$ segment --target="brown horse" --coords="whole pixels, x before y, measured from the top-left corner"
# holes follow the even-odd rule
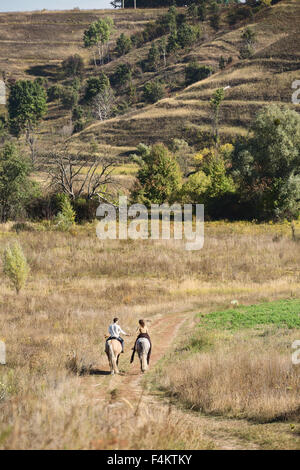
[[[112,375],[117,374],[119,374],[118,364],[120,353],[121,355],[122,348],[121,344],[118,340],[114,339],[113,339],[106,342],[105,351],[107,355],[110,367],[111,373]]]

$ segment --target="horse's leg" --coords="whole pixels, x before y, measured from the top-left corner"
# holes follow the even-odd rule
[[[115,371],[118,375],[119,373],[119,371],[118,366],[120,354],[119,353],[116,359],[115,367],[116,367]]]
[[[107,356],[109,364],[111,374],[113,374],[113,367],[111,357],[109,353],[107,353]]]
[[[147,355],[145,351],[143,351],[141,358],[141,368],[142,372],[145,372],[146,371],[148,367],[147,360]]]

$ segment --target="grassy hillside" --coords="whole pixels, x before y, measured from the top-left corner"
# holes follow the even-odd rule
[[[110,76],[119,63],[129,63],[133,70],[133,83],[137,91],[137,103],[128,108],[127,112],[105,122],[89,120],[87,127],[79,134],[72,136],[74,148],[85,148],[91,141],[95,141],[101,146],[109,146],[112,155],[125,153],[141,142],[152,143],[159,141],[169,142],[175,137],[185,138],[189,143],[201,145],[201,136],[210,130],[210,117],[209,100],[215,88],[229,86],[221,113],[221,135],[227,139],[233,139],[236,135],[245,133],[250,121],[258,109],[266,103],[291,103],[291,83],[298,78],[300,41],[297,32],[300,16],[300,4],[295,0],[287,0],[255,14],[250,23],[245,20],[231,27],[227,23],[228,9],[223,8],[220,29],[217,33],[211,27],[208,20],[201,23],[202,37],[191,47],[180,50],[177,54],[169,57],[166,69],[161,65],[156,72],[141,72],[139,62],[146,57],[151,43],[147,43],[118,59],[114,54],[111,62],[95,69],[92,63],[92,52],[82,47],[82,34],[91,22],[104,15],[108,15],[114,19],[115,28],[110,47],[114,50],[116,38],[123,32],[128,35],[143,29],[148,22],[165,13],[164,9],[148,10],[109,10],[51,12],[45,11],[32,13],[0,14],[0,69],[10,78],[26,77],[33,79],[39,76],[47,77],[49,85],[63,80],[60,73],[61,61],[71,54],[78,53],[84,58],[85,66],[83,81],[90,76],[97,76],[101,70]],[[57,104],[50,103],[48,115],[40,128],[40,151],[50,147],[58,140],[57,132],[70,121],[70,113]],[[215,72],[210,78],[186,87],[184,81],[184,71],[187,63],[193,59],[204,65],[211,65]],[[163,80],[166,84],[167,97],[153,105],[146,105],[142,99],[142,88],[146,82],[155,79]],[[251,59],[241,60],[239,54],[241,33],[248,23],[258,36],[254,55]],[[221,54],[225,59],[232,58],[232,62],[220,71],[218,65]],[[126,93],[118,99],[128,99]]]
[[[227,92],[221,115],[221,133],[231,138],[238,134],[244,134],[247,126],[259,108],[267,103],[291,103],[291,83],[298,77],[300,41],[296,30],[300,20],[300,4],[294,1],[280,3],[258,14],[251,26],[256,32],[258,41],[254,58],[246,60],[239,60],[239,49],[241,32],[244,28],[244,24],[231,31],[222,31],[193,49],[177,63],[169,67],[165,73],[182,75],[188,59],[195,58],[201,63],[211,65],[217,70],[217,65],[221,55],[234,58],[232,65],[204,80],[194,84],[151,106],[105,123],[93,125],[80,134],[79,139],[86,142],[92,135],[97,136],[106,142],[121,145],[124,141],[133,146],[140,142],[151,143],[160,140],[167,142],[172,138],[183,135],[194,144],[202,133],[210,129],[210,120],[209,100],[214,90],[220,87],[230,86]]]

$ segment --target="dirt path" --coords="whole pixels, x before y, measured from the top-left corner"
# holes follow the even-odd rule
[[[161,398],[145,389],[141,380],[146,376],[140,372],[140,363],[136,354],[134,364],[128,365],[130,360],[132,339],[126,342],[126,353],[121,355],[119,365],[121,374],[116,376],[107,375],[97,376],[91,376],[85,384],[87,388],[88,399],[97,403],[105,401],[110,409],[116,411],[129,405],[133,410],[144,404],[151,408],[160,408],[162,413],[171,408],[176,409],[176,414],[189,421],[193,425],[202,428],[204,438],[212,442],[216,449],[255,449],[259,447],[238,436],[242,430],[247,431],[251,425],[245,421],[215,417],[210,417],[170,405],[168,398]],[[152,318],[150,329],[153,348],[150,365],[151,370],[169,350],[179,335],[179,331],[186,322],[193,322],[194,312],[188,312],[164,315],[157,315]]]

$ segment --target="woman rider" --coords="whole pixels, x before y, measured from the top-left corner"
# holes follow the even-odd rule
[[[142,319],[140,320],[139,321],[139,325],[136,331],[136,332],[138,335],[136,339],[134,347],[133,348],[132,347],[133,351],[130,362],[131,363],[133,362],[137,344],[138,339],[142,338],[146,338],[149,340],[150,346],[150,347],[147,358],[148,366],[150,359],[152,346],[151,341],[149,334],[149,331],[143,319]]]

